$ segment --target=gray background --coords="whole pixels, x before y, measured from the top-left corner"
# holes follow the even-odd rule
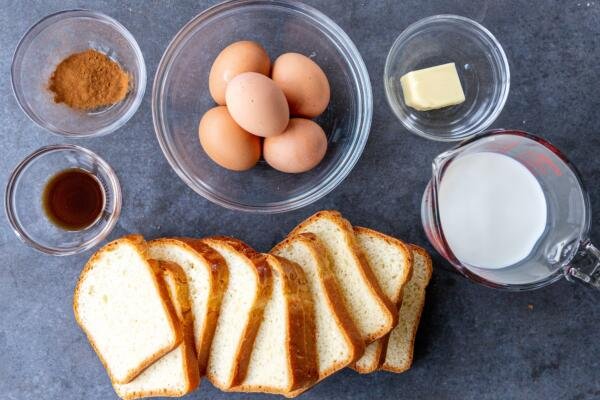
[[[600,240],[600,119],[600,1],[449,1],[308,1],[334,19],[355,42],[369,68],[374,94],[374,119],[369,142],[357,166],[343,184],[319,202],[301,210],[273,217],[227,211],[201,198],[179,180],[163,158],[152,127],[149,91],[158,61],[170,38],[191,18],[214,2],[200,1],[1,1],[0,6],[0,111],[0,187],[4,187],[11,169],[25,156],[42,145],[64,141],[35,126],[19,109],[10,89],[10,61],[15,46],[26,28],[47,14],[64,8],[85,7],[104,12],[121,21],[136,37],[145,56],[150,79],[140,111],[119,131],[105,138],[76,141],[100,154],[114,167],[123,185],[124,201],[122,217],[110,238],[137,231],[147,236],[227,234],[241,237],[260,250],[267,250],[299,221],[318,209],[339,208],[353,223],[369,226],[421,245],[428,244],[420,226],[419,209],[421,194],[429,178],[431,158],[449,147],[410,135],[393,116],[384,99],[382,80],[384,60],[393,40],[408,24],[432,14],[457,13],[482,22],[502,42],[511,64],[511,92],[505,108],[494,127],[519,128],[542,135],[559,146],[582,171],[591,196],[594,211],[592,239]],[[600,296],[564,281],[547,288],[527,293],[506,293],[477,286],[444,269],[446,264],[435,254],[435,271],[417,341],[415,366],[402,376],[383,372],[361,377],[350,370],[338,373],[302,397],[308,399],[326,398],[353,399],[397,398],[416,399],[560,399],[579,400],[600,398]],[[15,239],[2,213],[0,223],[0,399],[110,399],[115,397],[103,368],[74,321],[71,308],[72,291],[81,268],[90,253],[59,259],[36,253]],[[206,380],[191,398],[246,398],[255,396],[220,394]]]

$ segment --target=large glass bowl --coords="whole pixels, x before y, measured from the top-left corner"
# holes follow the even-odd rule
[[[211,8],[198,15],[182,28],[169,45],[158,67],[153,88],[152,101],[154,126],[161,147],[172,168],[197,193],[222,206],[232,209],[265,213],[285,212],[305,206],[328,194],[347,176],[360,157],[367,140],[372,118],[372,93],[368,73],[359,52],[346,34],[329,18],[313,8],[294,1],[258,1],[229,1]],[[238,40],[253,40],[263,45],[273,60],[284,52],[299,52],[312,58],[325,72],[331,85],[331,101],[326,111],[316,119],[327,134],[329,146],[324,160],[313,170],[300,174],[286,174],[275,170],[262,161],[254,168],[245,172],[235,172],[224,169],[210,160],[199,145],[198,124],[203,113],[215,106],[208,89],[209,70],[215,58],[224,47]]]

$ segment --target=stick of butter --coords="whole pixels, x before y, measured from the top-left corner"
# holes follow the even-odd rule
[[[426,111],[459,104],[465,101],[465,97],[454,62],[445,64],[432,67],[409,72],[400,78],[402,88],[406,105],[420,111]]]

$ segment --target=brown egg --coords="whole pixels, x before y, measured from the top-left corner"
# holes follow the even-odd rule
[[[226,87],[229,81],[239,74],[245,72],[256,72],[268,76],[270,71],[270,60],[268,55],[264,48],[256,42],[248,41],[239,41],[231,44],[221,51],[215,60],[211,68],[209,76],[209,90],[211,95],[217,104],[221,105],[225,105],[225,95]]]
[[[204,114],[199,124],[199,137],[202,148],[213,161],[219,165],[225,168],[236,171],[243,171],[252,168],[257,162],[261,154],[261,147],[260,138],[249,133],[244,130],[236,124],[229,114],[225,106],[219,106],[211,109]]]
[[[288,101],[291,115],[313,118],[321,114],[328,106],[330,99],[330,88],[328,80],[322,69],[313,61],[309,58],[301,54],[295,53],[285,53],[278,57],[274,62],[271,74],[272,78],[284,92]]]
[[[310,170],[319,164],[325,155],[327,148],[327,139],[323,130],[318,124],[311,120],[300,118],[291,118],[287,129],[280,135],[264,139],[263,153],[264,157],[268,164],[280,171],[288,173],[300,173]]]
[[[283,133],[289,121],[289,109],[285,96],[280,88],[269,78],[261,74],[253,72],[245,72],[232,79],[227,86],[226,95],[227,107],[231,116],[242,128],[255,135],[266,137],[274,136]]]

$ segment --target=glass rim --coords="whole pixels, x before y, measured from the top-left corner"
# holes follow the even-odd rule
[[[565,276],[565,269],[576,255],[576,250],[569,258],[560,261],[560,266],[557,270],[546,277],[535,282],[514,284],[508,284],[491,281],[480,276],[463,265],[454,255],[445,238],[439,218],[439,213],[432,212],[433,218],[432,223],[427,225],[434,229],[446,252],[448,257],[442,256],[460,273],[472,281],[487,287],[514,292],[534,290],[553,284]],[[483,139],[494,136],[503,135],[519,136],[539,144],[557,156],[573,173],[581,189],[586,211],[586,219],[579,241],[579,245],[589,238],[591,225],[591,204],[588,191],[582,179],[582,175],[573,163],[555,146],[549,141],[537,135],[518,129],[493,129],[481,133],[463,141],[453,148],[438,155],[436,159],[442,155],[449,154]],[[427,185],[422,198],[421,219],[423,228],[427,231],[425,222],[425,215],[423,207],[427,196],[430,195],[433,202],[432,209],[438,209],[437,202],[437,185],[431,184],[439,179],[434,174]]]
[[[386,100],[393,113],[406,129],[410,132],[426,139],[443,142],[453,142],[465,140],[484,131],[496,120],[502,111],[508,98],[510,87],[510,67],[507,56],[501,44],[491,32],[481,24],[469,18],[453,14],[439,14],[423,18],[413,23],[403,30],[394,41],[387,54],[384,69],[383,79]],[[466,129],[466,133],[453,137],[444,137],[429,133],[408,122],[399,110],[399,108],[394,100],[392,89],[388,83],[391,67],[393,61],[392,57],[404,43],[409,38],[424,27],[430,24],[434,24],[441,21],[469,25],[479,32],[479,34],[489,40],[493,46],[489,48],[494,52],[497,66],[504,78],[500,93],[500,97],[494,106],[493,111],[482,121]]]
[[[120,215],[122,204],[122,196],[120,183],[116,174],[110,165],[103,159],[92,151],[83,147],[71,144],[56,144],[41,147],[30,154],[17,164],[11,173],[6,185],[5,196],[5,212],[11,228],[17,237],[25,244],[43,253],[58,256],[64,256],[76,254],[92,248],[103,240],[113,229]],[[58,152],[73,151],[85,154],[94,160],[108,177],[110,186],[114,197],[110,217],[99,233],[80,245],[69,248],[60,249],[43,245],[31,238],[25,231],[16,216],[15,205],[13,199],[17,181],[27,166],[37,159],[49,153]]]
[[[147,73],[143,54],[136,40],[129,30],[114,18],[100,12],[84,9],[66,9],[48,15],[31,25],[21,37],[13,53],[10,70],[11,74],[11,89],[19,107],[30,120],[40,127],[57,136],[71,138],[87,138],[104,136],[115,131],[124,125],[137,111],[143,100],[147,79]],[[123,114],[109,124],[93,131],[83,132],[70,131],[57,126],[40,117],[32,108],[25,99],[20,89],[18,74],[21,64],[23,52],[36,38],[31,36],[40,32],[47,27],[64,19],[74,17],[86,17],[102,21],[111,25],[118,33],[122,35],[131,46],[139,65],[138,74],[139,76],[135,84],[134,98]]]
[[[231,210],[269,214],[287,212],[304,207],[322,198],[336,188],[349,174],[361,156],[369,136],[372,121],[373,107],[372,87],[366,66],[357,48],[347,34],[332,20],[317,9],[294,0],[229,0],[211,7],[201,12],[184,25],[169,43],[157,67],[152,92],[152,111],[154,128],[161,150],[173,170],[190,188],[203,197],[216,204]],[[282,8],[299,14],[315,23],[336,46],[351,70],[356,85],[354,89],[357,94],[356,126],[350,147],[344,156],[326,177],[311,189],[292,198],[280,201],[261,204],[253,204],[229,199],[212,190],[206,185],[193,179],[181,166],[171,149],[165,134],[168,130],[165,120],[164,97],[165,84],[173,62],[178,52],[198,26],[208,22],[218,16],[241,7],[247,8],[265,6]]]

